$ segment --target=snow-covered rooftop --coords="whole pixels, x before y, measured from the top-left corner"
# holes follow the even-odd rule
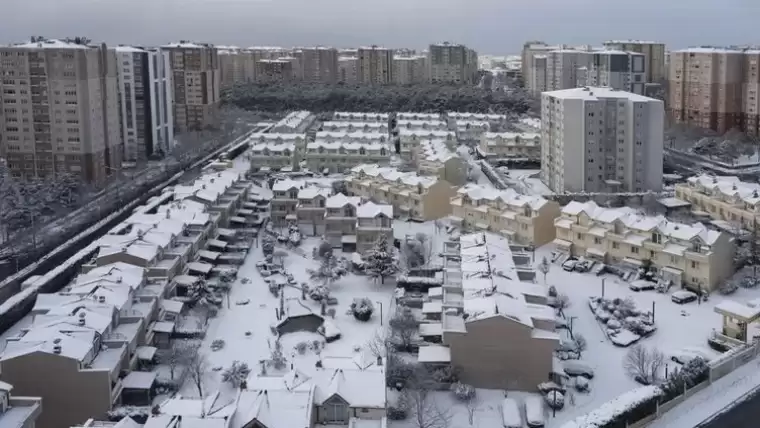
[[[601,99],[626,99],[630,101],[643,102],[661,102],[661,101],[645,96],[608,87],[581,87],[577,88],[568,89],[544,92],[543,94],[553,98],[564,99],[576,99],[590,101],[597,101]]]
[[[146,50],[141,48],[130,46],[118,46],[114,48],[117,53],[142,53],[146,52]]]
[[[495,201],[499,200],[510,206],[518,208],[528,206],[533,210],[537,210],[544,206],[548,201],[543,197],[536,195],[522,195],[518,193],[513,189],[500,190],[471,183],[461,187],[456,193],[460,196],[467,196],[473,201],[478,201],[482,200]]]
[[[236,399],[236,411],[229,428],[241,428],[249,425],[255,421],[268,428],[309,428],[312,424],[312,418],[314,398],[314,388],[303,390],[276,389],[272,390],[241,390]]]
[[[43,41],[35,42],[31,42],[14,45],[10,46],[16,48],[35,49],[69,49],[86,50],[91,48],[84,44],[80,44],[58,39],[48,39]]]
[[[347,141],[330,141],[319,139],[315,141],[307,144],[307,149],[312,149],[317,150],[321,148],[327,150],[337,150],[341,148],[351,151],[357,151],[362,149],[372,151],[378,151],[385,149],[387,154],[390,155],[390,148],[386,143],[382,143],[377,140],[371,140],[367,139],[363,140]]]
[[[504,140],[511,141],[522,140],[532,142],[540,138],[541,134],[536,133],[508,132],[485,132],[482,137],[484,139],[490,142],[496,140]],[[540,123],[538,126],[540,127]]]
[[[424,176],[419,176],[414,173],[399,172],[397,169],[388,167],[379,167],[376,165],[362,164],[351,169],[351,172],[356,175],[363,174],[391,182],[399,182],[409,186],[416,186],[420,185],[424,188],[430,187],[438,181],[436,178]]]
[[[417,129],[422,128],[437,128],[446,129],[448,125],[446,122],[437,117],[434,119],[397,119],[397,127],[401,129],[402,128],[413,128]]]
[[[389,118],[389,114],[385,113],[377,113],[355,112],[335,112],[333,118],[335,120],[352,120],[375,121],[383,121],[387,122]]]
[[[359,128],[378,129],[388,129],[388,124],[384,122],[380,122],[372,121],[374,122],[348,121],[326,121],[321,124],[324,129],[334,128],[339,129],[355,129]]]
[[[312,118],[313,118],[313,114],[309,111],[296,111],[290,113],[274,125],[275,129],[287,128],[296,129],[300,127],[307,121]]]
[[[194,49],[210,47],[206,45],[189,42],[175,42],[160,46],[163,48],[173,48]]]
[[[305,140],[307,135],[300,133],[263,133],[261,134],[253,135],[249,138],[252,140],[257,140],[261,142],[272,141],[289,141]]]
[[[298,199],[306,199],[310,200],[316,198],[317,196],[321,196],[325,198],[329,197],[332,193],[332,189],[328,188],[324,188],[316,186],[310,186],[301,189],[298,193]]]
[[[703,174],[698,176],[687,178],[688,183],[693,186],[700,186],[713,192],[718,193],[725,197],[743,201],[751,205],[754,205],[760,202],[760,184],[756,183],[741,181],[737,176],[715,176]]]
[[[398,112],[396,115],[397,120],[440,120],[440,114],[436,113],[427,113],[405,112]]]
[[[403,137],[407,136],[410,137],[415,136],[418,138],[436,139],[435,138],[451,139],[455,137],[455,133],[453,131],[441,130],[419,129],[412,129],[401,128],[399,131],[399,136]]]
[[[388,139],[388,134],[383,132],[375,132],[371,131],[367,132],[361,131],[349,131],[346,130],[342,131],[320,131],[316,133],[316,140],[332,140],[337,139],[345,141],[370,140],[373,141],[384,141]]]
[[[250,150],[258,155],[258,152],[268,152],[274,155],[289,156],[295,153],[296,147],[295,143],[285,142],[267,142],[263,143],[258,143],[251,145]]]
[[[670,238],[681,241],[690,241],[697,238],[710,246],[721,236],[721,232],[708,229],[705,225],[698,223],[691,225],[671,221],[663,216],[646,216],[629,207],[613,208],[602,208],[592,201],[584,203],[573,201],[561,209],[563,215],[576,216],[583,213],[594,221],[604,224],[611,224],[616,221],[620,221],[629,231],[634,233],[638,232],[646,234],[646,238],[652,233],[656,231],[663,235],[666,239]]]
[[[474,113],[468,112],[448,112],[447,115],[450,119],[461,120],[491,121],[502,121],[507,119],[507,115],[497,114]]]
[[[342,193],[339,193],[334,195],[327,198],[325,204],[327,208],[341,208],[347,205],[353,205],[356,209],[361,203],[361,198],[354,196],[347,196]]]
[[[429,140],[424,140],[420,142],[419,151],[419,156],[422,158],[431,162],[437,162],[444,163],[450,159],[459,156],[447,146],[445,140],[439,139],[433,139]]]
[[[393,209],[392,205],[380,204],[376,204],[370,201],[363,204],[358,207],[357,212],[357,218],[374,218],[381,214],[389,218],[393,218]]]

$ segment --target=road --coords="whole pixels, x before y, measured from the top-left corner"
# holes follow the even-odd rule
[[[760,391],[756,391],[752,397],[742,402],[732,409],[727,412],[722,414],[709,422],[705,424],[701,424],[696,428],[755,428],[760,426]]]

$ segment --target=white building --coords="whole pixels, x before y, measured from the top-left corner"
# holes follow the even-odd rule
[[[345,131],[336,131],[332,132],[328,131],[320,131],[316,133],[316,141],[335,142],[353,142],[357,141],[368,142],[374,142],[385,143],[389,141],[388,133],[381,132]]]
[[[460,84],[477,83],[477,52],[464,45],[444,42],[442,43],[430,44],[428,54],[428,61],[429,75],[432,82],[444,82]]]
[[[424,120],[428,121],[433,120],[433,121],[437,120],[441,120],[441,115],[437,113],[427,113],[405,112],[398,112],[396,115],[396,119],[400,121],[401,120]]]
[[[347,121],[370,122],[383,122],[388,123],[389,119],[389,114],[385,113],[377,113],[355,112],[335,112],[333,116],[333,121]]]
[[[401,157],[406,160],[412,160],[413,152],[423,140],[440,139],[444,140],[447,144],[454,145],[456,144],[456,134],[452,131],[441,131],[418,129],[407,129],[403,128],[399,130],[399,144]]]
[[[646,68],[646,56],[640,53],[609,50],[587,53],[590,58],[588,62],[588,67],[578,72],[576,87],[587,86],[608,87],[643,95],[647,77]]]
[[[265,171],[286,169],[295,167],[296,161],[296,144],[291,142],[262,142],[251,144],[249,153],[252,171]]]
[[[447,131],[449,127],[447,122],[439,119],[419,119],[415,120],[403,119],[397,119],[396,129],[417,130]]]
[[[522,70],[522,75],[527,88],[534,93],[539,93],[546,90],[546,78],[545,74],[546,66],[546,54],[550,51],[556,50],[563,47],[559,45],[549,45],[540,41],[529,41],[523,45],[521,66]],[[533,61],[536,56],[543,57],[543,61]],[[543,75],[543,79],[539,76],[535,76],[536,70]],[[536,86],[536,82],[543,82],[543,86]]]
[[[467,162],[460,157],[443,139],[422,140],[417,148],[414,149],[413,158],[413,162],[416,166],[418,172],[422,175],[428,175],[435,176],[455,186],[460,186],[465,184],[467,180]]]
[[[334,141],[318,140],[307,143],[305,155],[306,166],[312,171],[323,173],[341,173],[347,171],[356,166],[365,163],[384,165],[389,164],[392,151],[388,144],[374,140]]]
[[[664,108],[662,101],[608,88],[585,87],[542,93],[542,163],[541,179],[555,192],[601,192],[624,191],[630,192],[659,191],[662,187]]]
[[[551,91],[574,88],[577,87],[579,70],[585,70],[581,73],[585,76],[585,71],[591,66],[591,59],[587,52],[579,49],[557,49],[546,53],[546,90]]]
[[[393,82],[401,85],[414,84],[426,82],[429,80],[426,61],[428,59],[424,56],[394,56],[393,61]]]
[[[284,118],[277,122],[271,130],[272,133],[290,133],[294,134],[303,133],[307,130],[316,119],[315,115],[308,111],[296,111],[290,113]]]
[[[123,161],[131,163],[147,159],[152,156],[162,156],[170,152],[174,139],[174,124],[172,108],[173,99],[172,90],[172,76],[169,53],[160,49],[150,50],[123,46],[115,48],[118,61],[118,86],[122,140],[124,151]]]
[[[521,158],[540,159],[541,155],[541,139],[540,133],[490,132],[486,132],[482,134],[479,145],[477,149],[479,156],[489,159]]]

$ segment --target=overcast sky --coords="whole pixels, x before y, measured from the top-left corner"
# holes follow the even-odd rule
[[[542,40],[555,43],[582,44],[597,44],[606,39],[632,38],[663,41],[674,49],[696,45],[760,44],[760,0],[411,0],[0,0],[0,13],[4,18],[0,27],[0,42],[7,43],[26,40],[34,34],[49,37],[84,36],[111,44],[161,44],[182,39],[238,46],[265,45],[300,46],[321,44],[342,47],[375,44],[391,47],[421,48],[430,42],[449,41],[470,45],[481,53],[499,54],[518,53],[525,40]]]

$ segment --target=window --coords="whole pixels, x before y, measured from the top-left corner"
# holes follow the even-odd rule
[[[582,233],[577,233],[577,238],[578,240],[582,240],[583,238]]]
[[[640,253],[639,252],[639,248],[637,247],[632,246],[631,249],[631,253],[636,254]]]
[[[661,244],[662,242],[662,235],[656,232],[652,233],[652,242],[657,244]]]
[[[692,269],[699,269],[699,263],[695,261],[691,261],[691,265]]]

